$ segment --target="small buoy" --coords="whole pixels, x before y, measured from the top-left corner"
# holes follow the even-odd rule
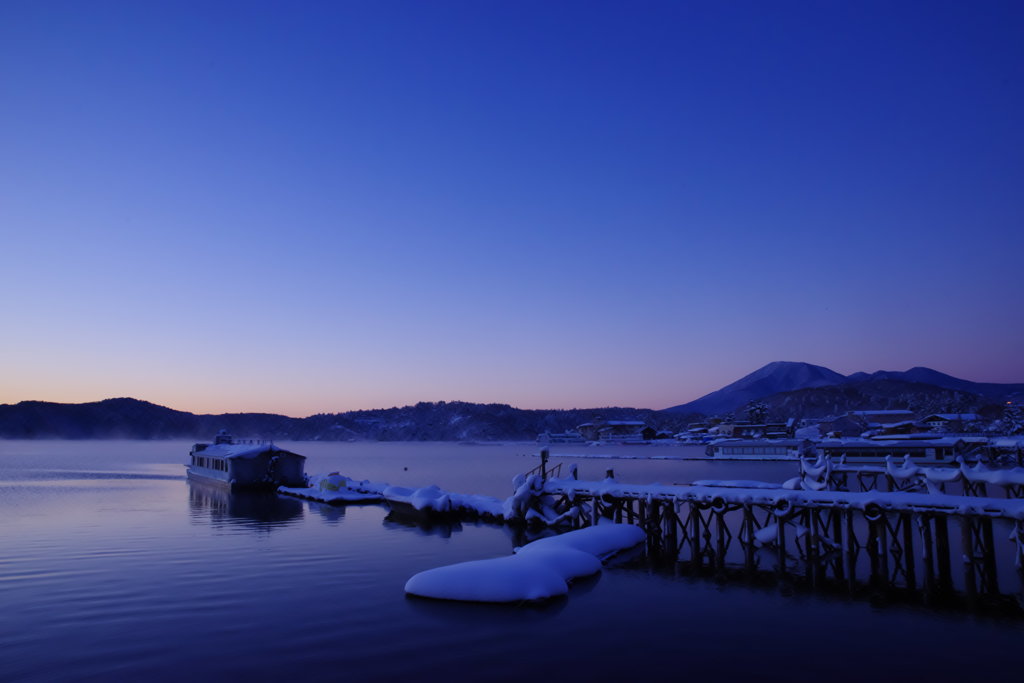
[[[405,471],[409,470],[408,469],[407,465],[406,467],[403,467],[404,472]]]

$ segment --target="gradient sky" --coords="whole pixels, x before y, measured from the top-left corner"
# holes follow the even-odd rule
[[[6,0],[0,6],[0,403],[30,399],[75,402],[127,395],[194,412],[266,411],[297,415],[443,400],[508,403],[528,409],[628,405],[661,408],[691,400],[774,360],[802,360],[847,373],[924,365],[975,381],[1024,382],[1024,2],[385,2],[66,2]]]

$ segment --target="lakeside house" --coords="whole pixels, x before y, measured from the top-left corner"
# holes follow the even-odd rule
[[[983,418],[974,413],[944,413],[942,414],[934,414],[924,417],[921,422],[934,431],[940,432],[961,431],[965,425],[979,421]]]
[[[820,433],[824,436],[835,438],[852,437],[858,437],[871,430],[880,430],[909,424],[913,425],[916,420],[915,414],[909,410],[866,410],[864,411],[851,411],[839,417],[823,421],[819,425]]]
[[[637,442],[653,440],[657,435],[657,430],[648,426],[642,421],[614,420],[596,420],[576,426],[576,430],[587,441],[622,442]]]

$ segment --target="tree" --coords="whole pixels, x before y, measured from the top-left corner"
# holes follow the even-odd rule
[[[768,408],[767,404],[761,401],[749,403],[746,409],[747,420],[752,424],[764,424],[767,418]]]
[[[1007,404],[1003,412],[1002,424],[1004,432],[1009,435],[1024,434],[1024,408],[1011,404]]]

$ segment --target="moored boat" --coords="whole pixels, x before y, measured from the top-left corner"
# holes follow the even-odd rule
[[[271,441],[257,440],[236,440],[223,430],[216,436],[214,443],[196,443],[190,451],[190,463],[186,466],[189,479],[223,487],[232,491],[243,490],[274,489],[279,486],[305,486],[304,464],[305,456],[278,448]]]
[[[759,439],[722,439],[710,443],[706,449],[706,454],[711,458],[726,460],[796,460],[812,446],[810,441],[798,439],[777,439],[773,440]]]

